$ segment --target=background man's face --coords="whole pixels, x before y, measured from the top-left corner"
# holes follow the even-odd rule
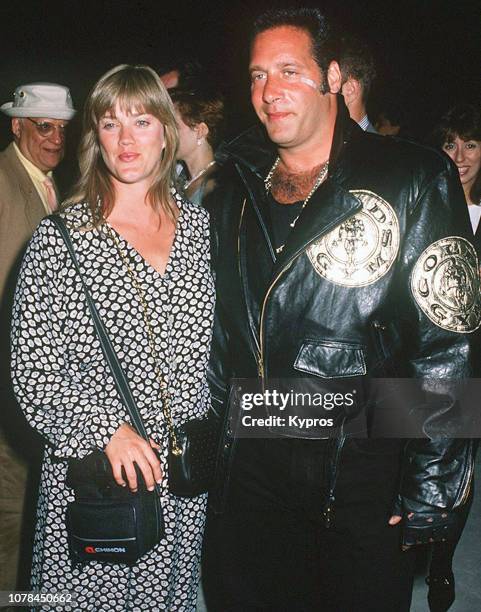
[[[328,96],[323,96],[319,91],[321,80],[321,70],[312,55],[311,39],[307,31],[289,26],[282,26],[267,30],[256,36],[252,45],[250,66],[251,84],[251,101],[259,118],[266,128],[270,139],[281,147],[289,148],[301,146],[318,137],[320,124],[323,120]]]
[[[16,143],[23,155],[37,167],[45,173],[55,169],[63,158],[64,154],[65,137],[64,128],[68,123],[68,121],[55,119],[43,118],[14,118],[12,121],[12,130],[15,136]],[[49,135],[44,135],[39,127],[48,124],[55,127]]]

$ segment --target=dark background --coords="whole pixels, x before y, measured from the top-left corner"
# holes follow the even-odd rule
[[[158,69],[178,57],[198,57],[223,89],[231,110],[230,131],[233,135],[255,120],[249,108],[247,71],[249,30],[254,17],[265,8],[281,6],[287,3],[261,0],[214,2],[123,0],[92,2],[88,0],[41,1],[38,3],[3,2],[0,11],[0,49],[2,58],[0,76],[0,103],[11,100],[14,88],[21,83],[46,80],[69,85],[76,105],[80,109],[90,87],[103,72],[119,63],[146,63]],[[373,113],[386,97],[396,100],[408,114],[411,132],[421,138],[428,132],[441,111],[459,100],[481,101],[481,68],[481,5],[479,0],[408,0],[401,2],[374,0],[328,0],[324,2],[298,2],[305,6],[319,6],[346,28],[353,29],[369,41],[377,59],[379,75],[370,101]],[[78,117],[72,125],[68,155],[72,168],[79,123]],[[0,147],[4,147],[10,139],[8,118],[0,118]]]

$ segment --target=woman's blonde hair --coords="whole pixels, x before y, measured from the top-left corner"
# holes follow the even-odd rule
[[[98,226],[111,212],[114,202],[114,190],[110,174],[103,160],[98,139],[98,127],[100,119],[108,112],[113,114],[118,103],[123,112],[141,111],[153,115],[163,124],[164,130],[165,147],[159,163],[158,173],[147,195],[148,200],[155,210],[163,209],[174,222],[178,213],[169,191],[174,179],[176,154],[178,143],[178,134],[173,104],[167,91],[156,72],[148,66],[123,64],[113,68],[103,75],[91,90],[84,107],[82,132],[79,149],[79,159],[80,177],[67,201],[71,203],[84,201],[88,203],[94,225]]]

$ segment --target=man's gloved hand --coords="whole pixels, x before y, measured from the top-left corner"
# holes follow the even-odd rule
[[[389,525],[396,525],[403,520],[403,528],[402,549],[406,550],[415,545],[457,539],[459,532],[458,518],[456,512],[444,510],[427,505],[405,498],[399,498],[396,503],[391,517],[389,521]]]

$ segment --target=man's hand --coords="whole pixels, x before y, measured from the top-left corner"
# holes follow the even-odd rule
[[[402,521],[402,516],[398,515],[392,515],[388,522],[390,526],[394,526],[398,524]],[[403,544],[402,547],[403,552],[407,550],[411,547]],[[410,513],[410,515],[408,515],[408,518],[412,517],[413,513]]]
[[[147,489],[151,492],[155,487],[155,483],[160,483],[162,479],[162,473],[159,461],[152,448],[161,448],[152,441],[147,442],[128,424],[124,423],[116,431],[105,448],[105,452],[111,464],[114,478],[117,483],[122,486],[128,486],[132,492],[136,492],[138,487],[137,478],[134,464],[137,464],[143,476]],[[127,482],[125,480],[122,473],[122,468],[125,474]]]
[[[420,507],[418,512],[408,512],[404,518],[403,532],[402,545],[402,550],[407,550],[415,545],[430,543],[452,539],[457,531],[457,516],[455,512],[449,512],[435,509],[431,510],[418,504],[412,503]],[[400,514],[393,514],[387,523],[392,526],[398,525],[403,519]]]

